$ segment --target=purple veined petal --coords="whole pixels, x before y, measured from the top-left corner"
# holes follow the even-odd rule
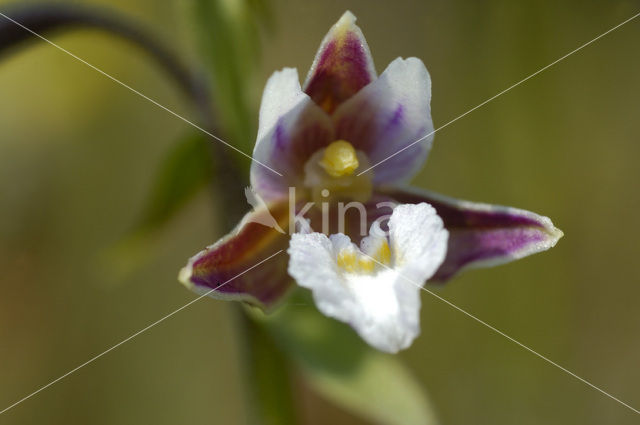
[[[359,27],[355,24],[356,18],[351,12],[347,11],[331,29],[323,40],[308,74],[304,86],[304,91],[321,107],[330,114],[338,106],[376,78],[376,73],[371,55],[366,41]]]
[[[251,184],[260,196],[267,201],[274,201],[286,198],[289,186],[296,186],[303,178],[302,174],[305,162],[315,151],[333,142],[333,127],[329,116],[310,99],[301,89],[296,69],[286,68],[273,74],[265,85],[260,111],[258,135],[253,155],[256,160],[279,172],[281,177],[254,160],[251,167]]]
[[[361,90],[354,96],[339,107],[332,116],[337,138],[349,141],[358,149],[366,153],[373,168],[374,184],[398,184],[406,181],[414,175],[422,165],[428,155],[433,139],[433,125],[430,112],[431,84],[430,76],[422,61],[416,58],[398,58],[391,63],[378,79]]]
[[[269,223],[273,218],[283,230],[288,228],[288,204],[283,203],[269,205],[269,211],[263,209],[248,213],[232,232],[190,259],[179,275],[179,279],[184,285],[198,293],[203,294],[217,287],[220,287],[209,295],[216,299],[247,302],[265,309],[269,309],[285,296],[293,283],[287,273],[288,256],[285,252],[289,242],[289,235],[281,233],[271,227],[259,223]]]
[[[426,202],[432,205],[442,219],[450,235],[447,255],[444,262],[431,280],[444,282],[463,270],[469,268],[488,267],[509,262],[553,247],[563,235],[562,231],[556,228],[548,217],[541,216],[529,211],[508,207],[458,200],[428,191],[411,188],[388,188],[381,191],[401,203],[415,203]]]

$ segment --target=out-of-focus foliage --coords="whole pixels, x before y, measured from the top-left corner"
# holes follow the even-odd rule
[[[324,397],[351,412],[379,424],[390,425],[431,425],[437,423],[428,397],[422,386],[412,375],[397,356],[383,354],[366,345],[351,328],[344,324],[324,316],[316,310],[308,292],[300,290],[290,301],[272,316],[265,319],[265,324],[272,333],[281,349],[289,356],[300,369],[309,385]]]
[[[112,282],[121,282],[123,278],[146,264],[157,252],[158,232],[187,205],[190,200],[211,181],[214,174],[211,148],[209,138],[199,133],[192,133],[178,139],[165,155],[156,172],[152,185],[148,191],[141,216],[129,232],[113,246],[103,252],[100,258],[100,266],[111,278]]]
[[[182,209],[189,200],[210,181],[214,174],[211,159],[212,152],[209,145],[210,140],[201,134],[192,134],[178,141],[167,154],[160,165],[155,180],[154,185],[150,190],[150,195],[142,217],[135,230],[136,233],[141,232],[145,233],[153,230],[164,223]]]
[[[236,309],[237,326],[236,330],[241,335],[243,370],[248,397],[246,411],[250,425],[292,425],[297,424],[296,415],[298,411],[295,404],[296,400],[292,396],[292,381],[291,377],[292,365],[288,356],[275,343],[271,335],[260,320],[255,320],[247,315],[243,309]],[[256,318],[262,315],[256,312]]]

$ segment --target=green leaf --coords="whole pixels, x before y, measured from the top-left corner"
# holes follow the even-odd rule
[[[299,367],[310,385],[320,394],[348,411],[377,423],[387,425],[431,425],[437,422],[428,397],[422,386],[397,357],[381,353],[367,346],[350,327],[322,315],[316,309],[311,299],[305,293],[304,297],[292,297],[286,306],[272,316],[266,317],[264,321],[278,343]]]

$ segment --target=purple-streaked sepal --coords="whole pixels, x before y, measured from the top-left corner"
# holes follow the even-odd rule
[[[376,78],[376,73],[370,51],[360,28],[355,24],[356,18],[351,12],[346,11],[325,37],[317,53],[304,85],[304,91],[321,107],[330,114],[338,106]]]
[[[400,203],[415,203],[426,202],[432,205],[442,219],[450,235],[447,254],[445,260],[431,281],[445,281],[466,268],[488,267],[509,262],[553,247],[563,235],[562,231],[556,228],[548,217],[541,216],[531,212],[515,208],[458,200],[428,191],[411,188],[383,189],[383,192]]]
[[[267,310],[284,297],[293,284],[286,272],[288,257],[285,251],[289,242],[289,235],[264,224],[277,223],[280,229],[288,229],[288,205],[284,203],[269,205],[269,211],[262,209],[248,213],[237,227],[229,234],[191,258],[186,266],[180,271],[179,280],[188,288],[200,294],[207,294],[216,299],[247,302]]]

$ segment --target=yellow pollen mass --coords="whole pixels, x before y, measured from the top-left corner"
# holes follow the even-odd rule
[[[372,273],[375,269],[376,263],[372,259],[348,248],[346,249],[342,249],[338,254],[337,259],[337,263],[340,268],[346,272],[351,273]]]
[[[391,254],[390,249],[388,244],[385,240],[376,251],[373,256],[369,256],[354,249],[350,248],[344,248],[338,252],[337,259],[337,266],[347,273],[368,274],[372,273],[379,269],[379,264],[386,265],[390,264]]]
[[[378,249],[375,256],[376,260],[383,264],[387,265],[390,264],[391,256],[390,248],[388,243],[385,240]]]
[[[339,177],[351,175],[359,167],[359,162],[354,147],[348,142],[344,140],[338,140],[331,143],[325,150],[322,159],[319,161],[319,165],[330,175],[334,177]]]

